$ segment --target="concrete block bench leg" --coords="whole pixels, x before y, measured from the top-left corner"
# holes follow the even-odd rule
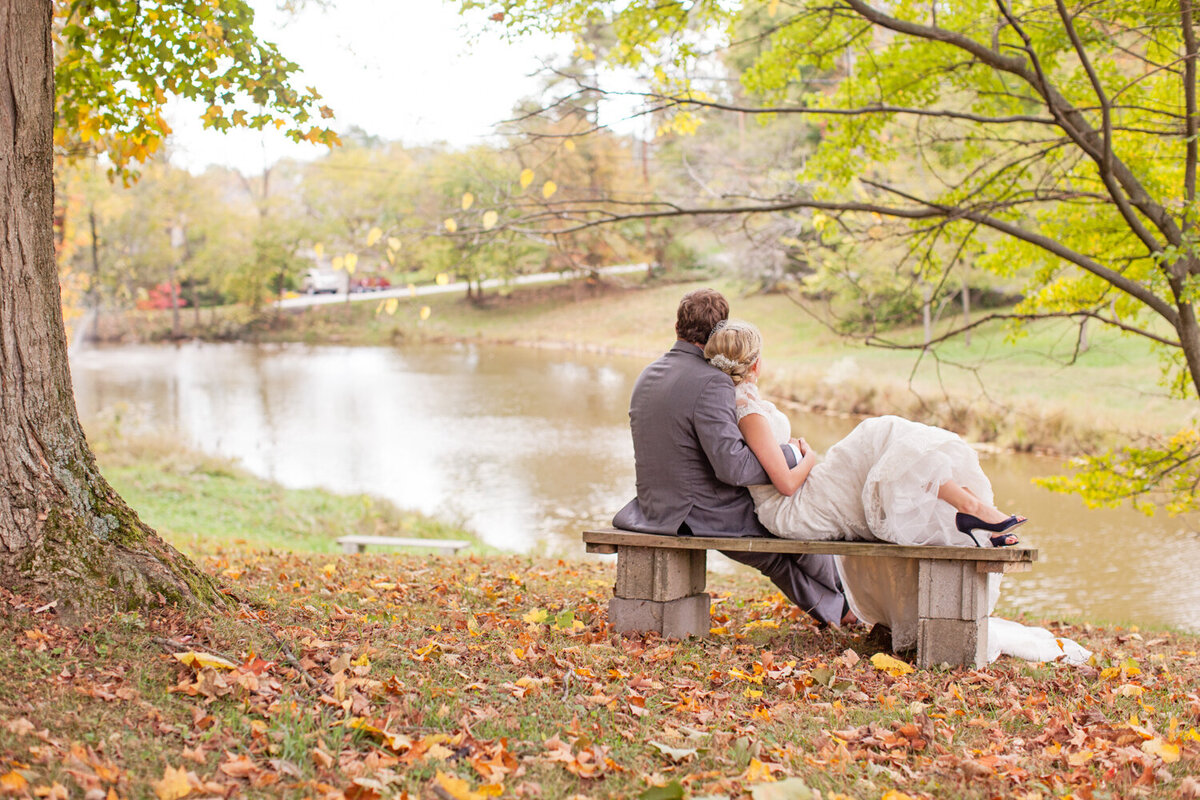
[[[682,639],[690,636],[707,637],[710,627],[710,596],[705,592],[706,570],[706,551],[667,549],[627,546],[617,546],[617,578],[609,608],[609,621],[619,633],[657,632],[662,636]]]
[[[985,667],[987,663],[988,613],[987,602],[988,573],[980,570],[974,561],[923,560],[919,561],[918,624],[918,666],[924,668],[946,663],[955,666]]]

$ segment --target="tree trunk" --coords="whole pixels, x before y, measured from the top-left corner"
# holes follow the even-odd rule
[[[223,599],[212,580],[147,527],[100,475],[78,420],[72,389],[53,242],[52,124],[54,111],[50,1],[0,0],[0,585],[58,600],[62,611],[133,608],[162,603],[219,602]]]

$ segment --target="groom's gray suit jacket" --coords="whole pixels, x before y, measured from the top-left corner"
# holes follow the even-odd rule
[[[678,340],[669,351],[646,368],[635,384],[629,411],[635,454],[637,497],[619,511],[612,522],[616,528],[667,535],[730,536],[770,536],[755,516],[752,500],[745,486],[771,482],[737,428],[733,383],[729,376],[705,362],[700,347]],[[838,621],[844,604],[832,559],[827,556],[787,556],[778,554],[729,552],[725,555],[760,569],[795,603],[822,621]],[[790,467],[796,463],[790,448],[783,448]]]

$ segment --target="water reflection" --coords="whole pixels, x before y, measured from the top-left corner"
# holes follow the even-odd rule
[[[402,349],[188,344],[176,347],[140,346],[84,351],[73,364],[77,399],[84,420],[128,406],[138,424],[175,433],[202,450],[235,458],[251,471],[292,487],[323,486],[337,491],[370,493],[469,526],[490,544],[507,549],[582,553],[578,532],[583,526],[605,524],[633,492],[632,454],[626,412],[631,386],[643,364],[640,360],[501,347],[429,346]],[[1131,511],[1090,511],[1075,500],[1030,487],[1031,476],[1055,472],[1058,462],[1023,455],[982,458],[1002,506],[1033,518],[1021,534],[1043,556],[1032,573],[1010,576],[1001,602],[1008,610],[1200,629],[1200,586],[1192,578],[1192,565],[1200,561],[1200,536],[1179,521],[1146,517]],[[801,415],[789,409],[796,431],[822,450],[849,431],[855,420]]]

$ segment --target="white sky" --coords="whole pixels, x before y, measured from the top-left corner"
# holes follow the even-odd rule
[[[540,65],[539,59],[566,52],[569,44],[544,38],[508,45],[492,33],[472,42],[456,9],[441,0],[337,0],[332,9],[309,8],[290,18],[276,11],[274,0],[250,0],[257,10],[255,26],[259,38],[276,43],[283,54],[303,68],[295,86],[315,86],[336,115],[332,126],[340,132],[353,125],[383,138],[415,145],[443,141],[463,147],[487,138],[496,123],[509,117],[516,100],[535,93],[539,80],[530,76]],[[180,102],[172,107],[169,119],[174,131],[172,163],[198,172],[210,164],[224,164],[254,174],[281,157],[314,158],[327,151],[323,146],[293,144],[276,132],[238,131],[225,134],[204,128],[198,118],[204,108]]]

